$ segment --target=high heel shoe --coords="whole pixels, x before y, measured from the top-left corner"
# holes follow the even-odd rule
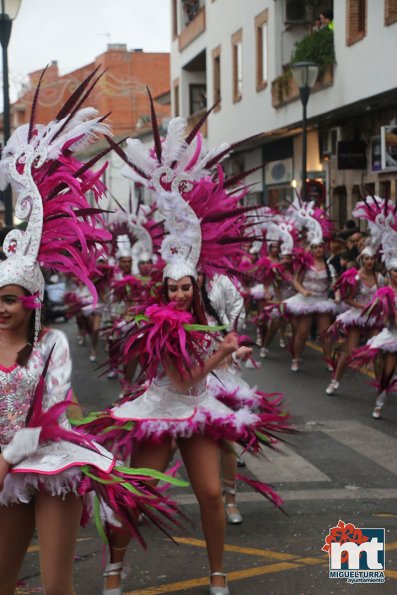
[[[215,576],[221,576],[224,578],[225,582],[225,586],[224,587],[220,587],[212,586],[210,583],[210,588],[209,595],[230,595],[230,592],[228,587],[226,578],[226,574],[225,574],[221,572],[212,572],[210,575],[210,579]]]
[[[225,504],[226,519],[228,524],[238,524],[242,523],[243,519],[238,507],[237,503],[235,502],[230,502]],[[236,491],[236,483],[233,487],[225,485],[223,489],[223,494],[229,494],[233,496],[235,501]],[[234,511],[231,510],[234,509]]]
[[[104,578],[111,576],[120,576],[120,580],[121,582],[123,567],[123,562],[117,562],[115,563],[109,563],[107,564],[103,573]],[[120,586],[115,588],[106,588],[104,585],[103,591],[103,595],[122,595],[122,586],[120,583]]]

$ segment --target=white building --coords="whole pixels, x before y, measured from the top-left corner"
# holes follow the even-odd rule
[[[259,166],[263,167],[248,178],[248,183],[257,182],[251,194],[251,200],[279,204],[292,194],[291,184],[300,183],[302,167],[302,106],[296,86],[283,74],[288,68],[295,42],[309,35],[316,17],[325,9],[334,9],[334,41],[336,65],[327,67],[313,89],[308,103],[307,166],[307,179],[323,181],[334,218],[344,223],[360,193],[360,185],[365,184],[371,191],[396,198],[397,176],[397,134],[394,157],[390,156],[391,163],[396,162],[396,168],[382,171],[379,159],[379,139],[382,126],[397,122],[397,75],[393,58],[397,47],[397,0],[336,0],[332,1],[278,0],[171,0],[173,35],[171,58],[172,114],[186,116],[192,125],[197,120],[206,104],[210,107],[219,97],[222,101],[209,117],[206,127],[208,146],[212,147],[225,140],[234,143],[255,135],[259,136],[236,148],[235,157],[226,165],[232,172]],[[339,170],[337,159],[338,141],[360,141],[339,146]],[[393,130],[389,136],[391,154],[394,140]],[[361,169],[340,169],[347,166]]]

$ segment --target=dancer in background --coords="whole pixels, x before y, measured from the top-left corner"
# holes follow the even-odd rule
[[[368,340],[364,346],[354,350],[350,360],[355,367],[372,364],[375,370],[379,369],[376,382],[377,394],[372,415],[373,419],[380,419],[388,396],[396,387],[394,376],[397,363],[397,231],[397,221],[394,204],[390,201],[376,196],[367,196],[364,200],[356,204],[353,215],[368,222],[372,240],[380,249],[383,263],[386,269],[389,286],[378,288],[371,301],[361,312],[359,322],[363,326],[369,323],[378,328],[380,332]]]
[[[291,366],[291,371],[295,372],[299,371],[301,357],[313,323],[314,321],[317,327],[325,361],[330,365],[331,355],[331,343],[326,333],[338,308],[331,293],[336,276],[335,270],[327,262],[325,255],[325,240],[324,233],[329,234],[329,223],[321,210],[315,207],[313,203],[305,203],[296,207],[296,224],[305,232],[310,251],[301,266],[294,278],[293,284],[298,293],[284,301],[285,313],[295,318],[296,331],[293,343],[293,356]]]
[[[377,289],[383,286],[384,280],[382,275],[376,271],[376,254],[373,247],[367,246],[361,253],[358,260],[361,266],[358,271],[354,268],[347,270],[338,282],[336,288],[340,290],[343,301],[350,308],[337,316],[335,322],[328,331],[336,335],[341,334],[345,336],[344,350],[338,359],[336,367],[326,391],[329,396],[336,393],[350,357],[353,352],[359,345],[362,337],[367,338],[373,336],[379,332],[379,328],[375,319],[361,316],[363,311],[371,301]]]

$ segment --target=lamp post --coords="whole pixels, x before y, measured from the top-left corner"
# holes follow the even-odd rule
[[[302,124],[302,176],[301,199],[305,202],[307,191],[306,193],[307,165],[307,105],[310,94],[310,90],[317,78],[319,68],[317,64],[307,61],[303,61],[292,64],[291,67],[293,78],[299,89],[301,102],[303,107]]]
[[[3,81],[3,141],[4,147],[10,136],[10,109],[9,88],[8,65],[8,58],[7,49],[11,34],[12,26],[12,22],[17,16],[22,0],[1,0],[0,27],[0,41],[2,49]],[[1,197],[4,203],[5,215],[5,222],[6,226],[13,226],[13,220],[12,192],[10,185],[1,193]]]

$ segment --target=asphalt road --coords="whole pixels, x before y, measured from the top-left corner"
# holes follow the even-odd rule
[[[364,373],[348,371],[337,396],[329,397],[324,392],[329,376],[315,343],[307,347],[301,372],[294,373],[289,370],[289,354],[275,344],[258,370],[244,370],[246,379],[267,392],[284,391],[287,406],[301,434],[288,438],[291,444],[258,460],[246,455],[244,473],[271,483],[285,500],[286,516],[272,507],[270,503],[243,487],[239,495],[240,506],[244,521],[240,526],[228,526],[225,561],[231,593],[243,595],[317,595],[340,593],[393,594],[397,592],[397,454],[397,403],[392,399],[387,404],[383,420],[372,420],[371,415],[374,398],[369,378]],[[186,488],[172,491],[192,521],[191,530],[175,536],[179,546],[173,545],[152,528],[144,527],[148,547],[146,552],[132,542],[127,555],[129,571],[124,583],[124,593],[131,595],[153,595],[163,593],[208,594],[207,559],[199,522],[198,509],[190,490]],[[328,555],[321,551],[327,533],[340,519],[357,527],[384,528],[386,537],[386,584],[351,585],[342,579],[329,579]],[[99,377],[94,364],[88,361],[88,347],[77,347],[75,324],[59,325],[70,337],[74,362],[74,388],[86,410],[101,408],[115,400],[120,389],[117,381]],[[77,595],[101,595],[103,548],[94,528],[90,527],[81,531],[76,554],[75,579]],[[38,572],[38,549],[34,542],[26,558],[18,594],[40,592]],[[100,361],[105,355],[102,348]]]

